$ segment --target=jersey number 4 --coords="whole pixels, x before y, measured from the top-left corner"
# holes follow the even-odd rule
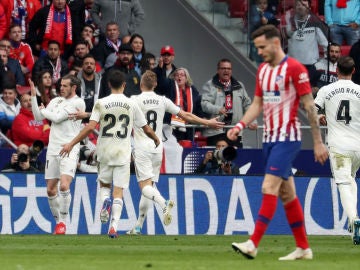
[[[352,118],[350,115],[350,101],[348,100],[341,100],[337,111],[336,118],[337,121],[342,121],[347,125],[349,124]]]

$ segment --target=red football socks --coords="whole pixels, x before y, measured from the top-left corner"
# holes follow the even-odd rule
[[[309,247],[305,229],[304,218],[302,207],[300,203],[298,198],[296,197],[294,200],[286,204],[284,207],[287,219],[293,234],[296,242],[296,246],[305,249]]]
[[[256,247],[257,247],[268,226],[274,215],[276,211],[278,197],[274,195],[266,194],[265,195],[264,193],[262,202],[255,225],[255,229],[253,234],[250,239],[251,239]]]

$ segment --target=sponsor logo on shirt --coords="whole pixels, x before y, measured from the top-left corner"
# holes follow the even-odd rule
[[[281,98],[280,91],[276,90],[272,90],[268,91],[264,91],[263,96],[263,101],[269,103],[279,103],[281,102]]]
[[[304,83],[309,81],[309,78],[307,72],[302,72],[304,73],[299,74],[299,79],[298,83]]]

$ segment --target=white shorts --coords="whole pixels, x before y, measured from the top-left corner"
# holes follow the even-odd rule
[[[72,156],[61,157],[58,155],[47,155],[46,157],[45,172],[45,179],[60,179],[61,174],[62,175],[70,175],[68,176],[74,177],[75,173],[76,173],[77,163],[78,159],[76,155],[75,157]]]
[[[100,181],[105,184],[112,184],[117,187],[124,188],[124,189],[129,187],[130,177],[130,163],[129,163],[122,165],[113,166],[105,165],[100,163],[99,165],[98,174],[98,181]]]
[[[333,147],[330,147],[330,162],[332,173],[336,184],[343,183],[350,183],[355,180],[356,173],[360,166],[360,152],[354,151],[348,151],[337,149]]]
[[[139,150],[140,149],[135,149],[134,153],[135,169],[136,174],[138,182],[143,181],[148,179],[152,179],[153,182],[158,182],[160,171],[162,160],[162,153],[151,153]]]

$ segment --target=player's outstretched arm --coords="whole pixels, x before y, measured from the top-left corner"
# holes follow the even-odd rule
[[[180,110],[178,114],[178,116],[190,123],[197,124],[202,124],[212,128],[218,129],[223,127],[225,123],[224,122],[220,122],[219,123],[218,118],[207,119],[201,118],[189,112],[183,111],[185,110]]]

